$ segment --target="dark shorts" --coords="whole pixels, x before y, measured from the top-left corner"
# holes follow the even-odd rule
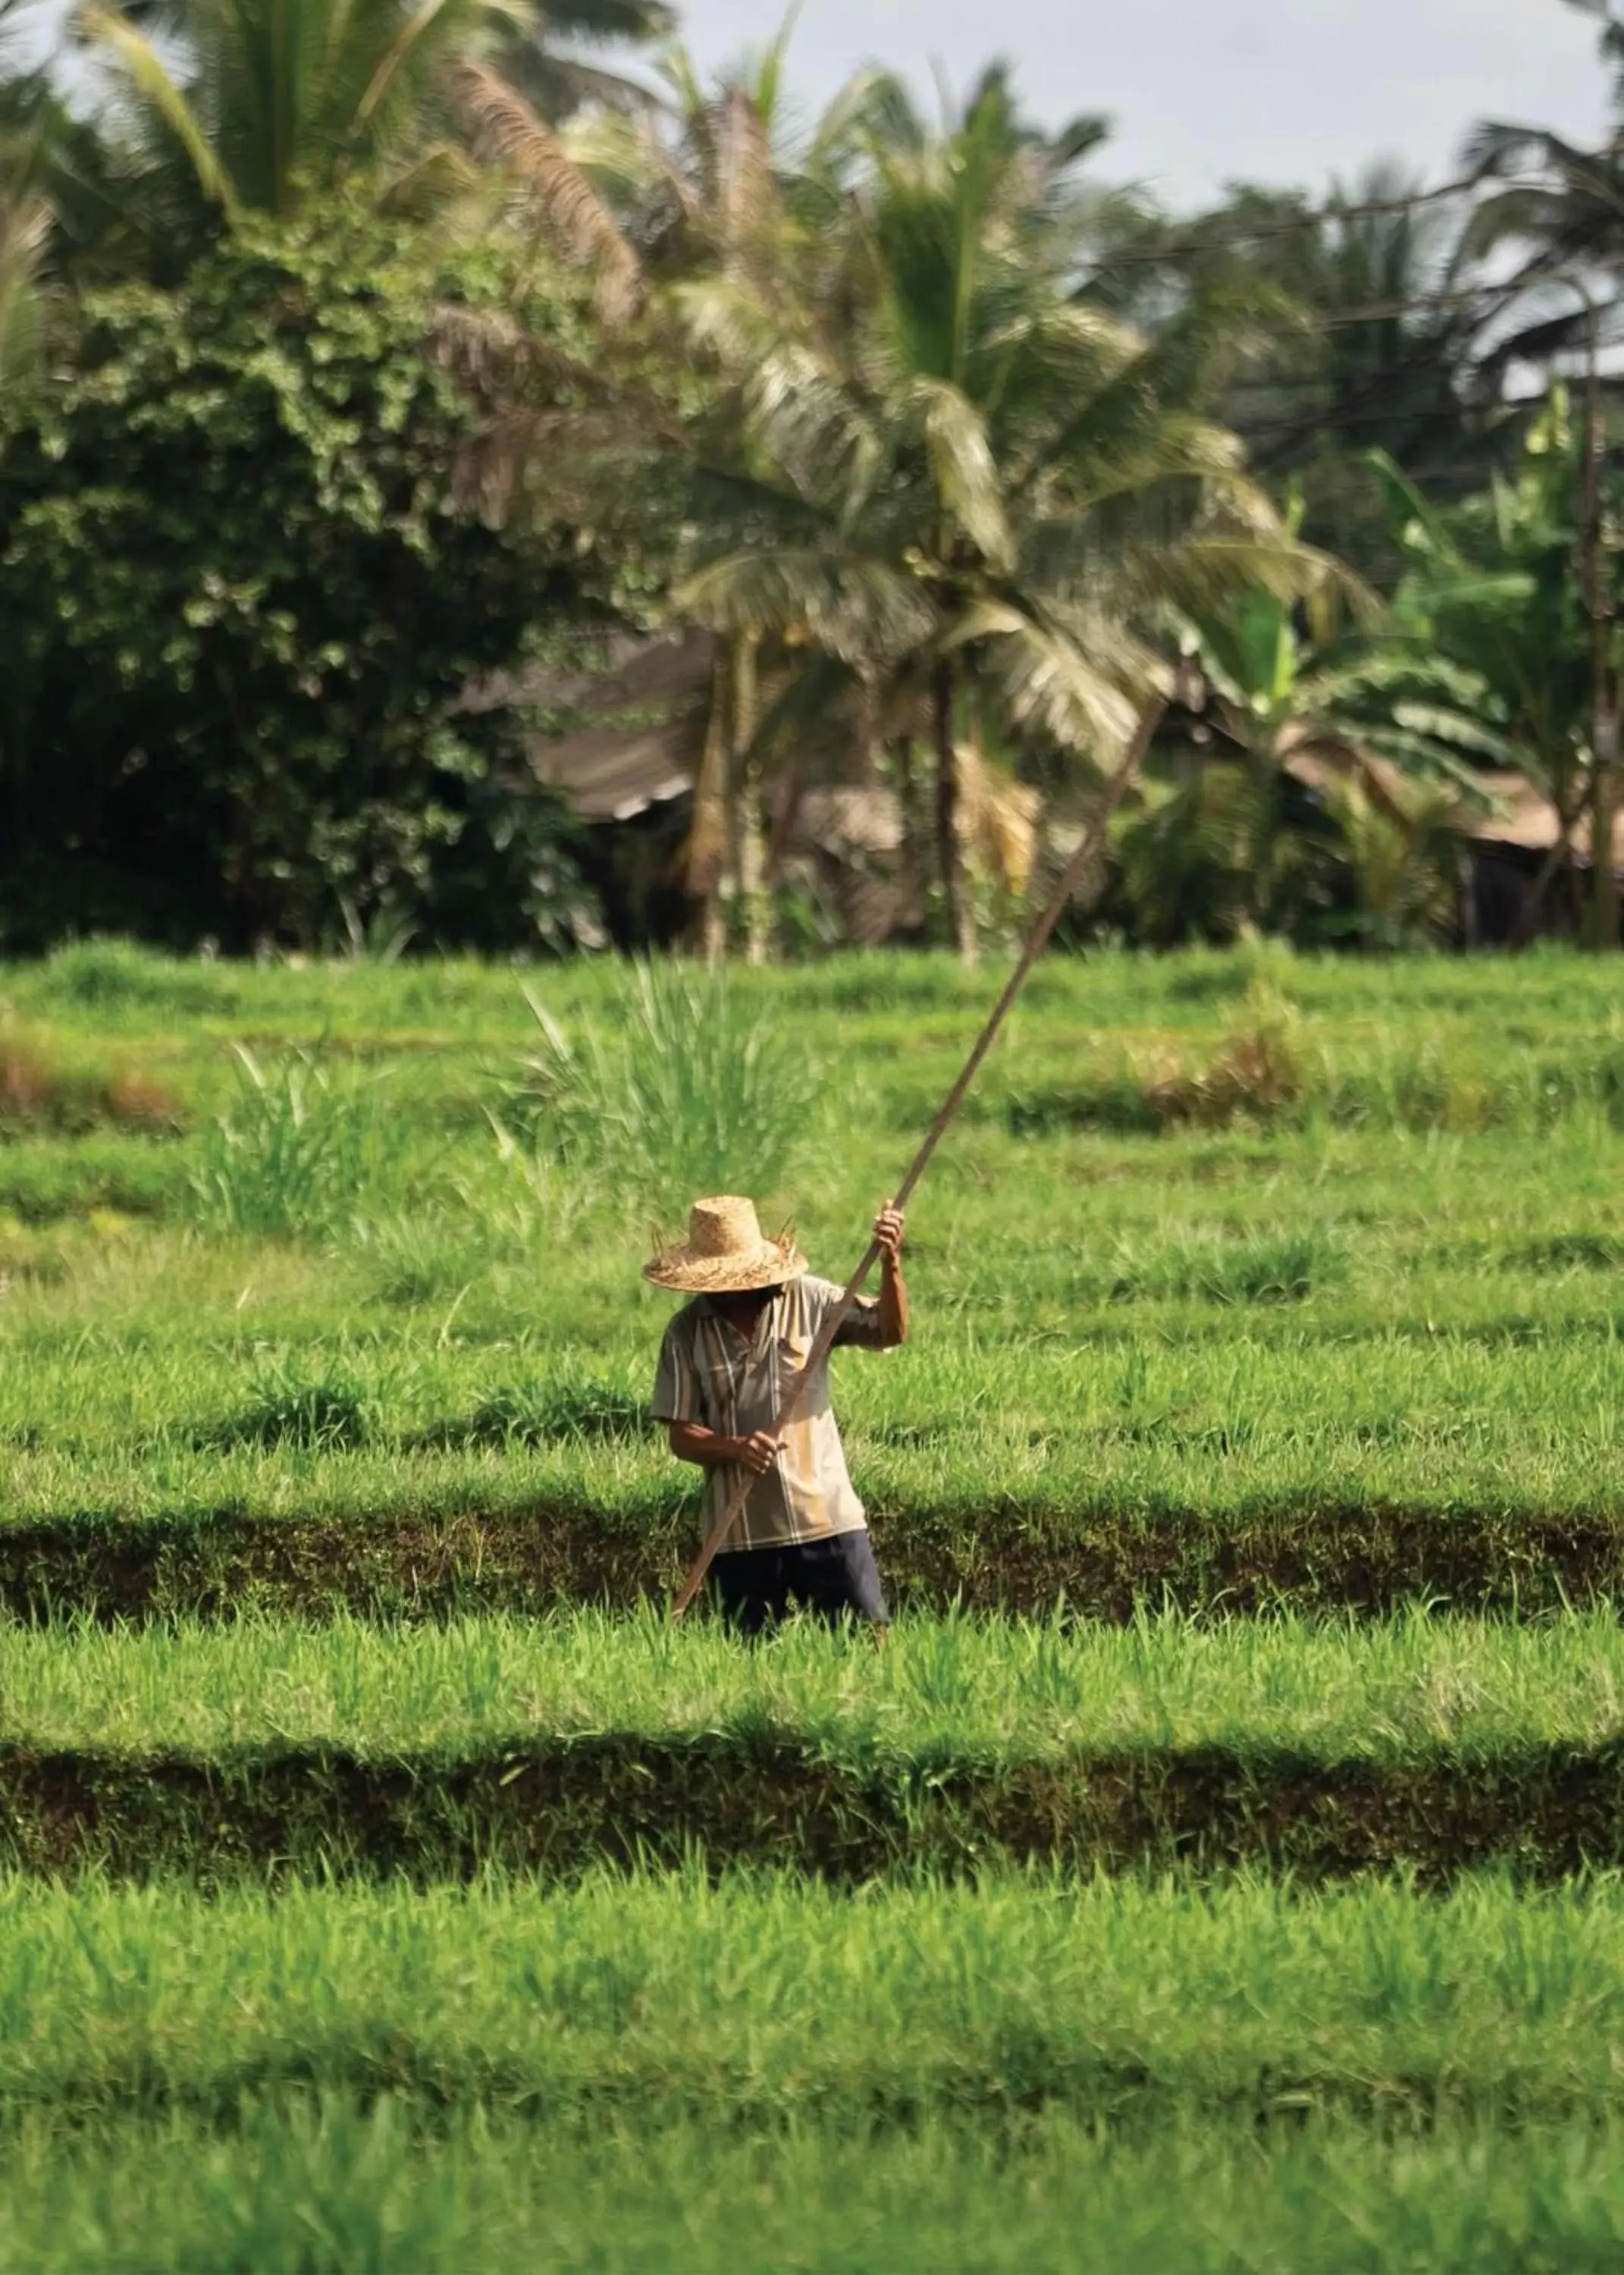
[[[720,1553],[714,1560],[711,1572],[723,1616],[738,1633],[754,1635],[786,1615],[793,1602],[834,1624],[846,1614],[876,1624],[888,1624],[890,1614],[867,1530],[855,1530],[821,1540],[782,1546]]]

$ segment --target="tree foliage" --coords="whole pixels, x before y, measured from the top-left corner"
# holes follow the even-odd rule
[[[1110,764],[1131,735],[1140,709],[1166,682],[1165,637],[1173,611],[1213,606],[1256,585],[1289,597],[1319,582],[1326,566],[1299,547],[1244,468],[1235,439],[1202,413],[1229,342],[1227,312],[1200,302],[1151,338],[1075,296],[1081,209],[1074,169],[1098,137],[1093,121],[1047,138],[1026,126],[996,70],[940,132],[928,129],[895,84],[872,84],[826,160],[850,185],[849,305],[838,327],[725,275],[682,288],[691,334],[736,380],[748,468],[682,599],[721,634],[797,640],[876,692],[881,711],[904,733],[927,736],[937,771],[937,843],[949,926],[967,953],[972,941],[958,874],[958,747],[1042,743],[1084,763]]]
[[[514,546],[448,507],[454,467],[473,424],[470,403],[427,349],[444,277],[411,232],[369,218],[361,202],[288,224],[245,219],[170,293],[133,284],[87,295],[72,366],[51,396],[0,417],[0,616],[9,633],[3,709],[7,928],[13,940],[72,925],[119,924],[172,936],[313,941],[349,906],[393,905],[427,930],[498,942],[568,915],[570,887],[555,814],[533,797],[516,797],[504,714],[464,715],[457,703],[472,677],[512,662],[537,617],[577,618],[587,605],[573,533]],[[461,288],[494,294],[502,279],[465,261]]]

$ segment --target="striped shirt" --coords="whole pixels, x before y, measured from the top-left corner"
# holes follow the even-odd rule
[[[745,1437],[771,1428],[801,1373],[819,1330],[842,1291],[826,1281],[807,1275],[790,1281],[761,1311],[749,1340],[727,1322],[706,1296],[689,1303],[671,1320],[662,1342],[653,1401],[653,1416],[660,1423],[693,1422],[723,1436]],[[851,1484],[831,1406],[827,1363],[817,1370],[798,1417],[783,1431],[784,1447],[772,1470],[756,1480],[725,1542],[725,1552],[788,1546],[865,1529],[865,1511]],[[840,1329],[837,1344],[881,1349],[878,1300],[859,1297]],[[706,1468],[703,1520],[707,1531],[723,1513],[740,1478],[737,1464]]]

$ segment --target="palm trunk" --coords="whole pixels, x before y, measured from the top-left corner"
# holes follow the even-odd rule
[[[732,707],[738,881],[744,921],[746,960],[754,966],[770,961],[772,930],[766,832],[763,819],[759,760],[750,751],[757,723],[757,644],[749,635],[735,648]]]
[[[1266,743],[1251,752],[1250,767],[1254,800],[1253,834],[1249,862],[1246,897],[1248,919],[1254,927],[1262,928],[1272,888],[1274,849],[1278,828],[1280,799],[1280,768],[1273,747]]]
[[[697,931],[700,952],[707,964],[717,965],[726,955],[727,928],[721,887],[729,862],[732,831],[728,776],[729,701],[732,673],[725,648],[719,646],[714,670],[704,748],[696,781],[686,862],[688,889],[699,904]]]
[[[1618,881],[1613,864],[1614,824],[1618,807],[1617,775],[1619,726],[1616,715],[1609,707],[1598,712],[1595,735],[1596,746],[1591,792],[1592,904],[1590,913],[1591,946],[1601,951],[1617,950],[1620,945],[1620,902]]]
[[[915,761],[915,745],[911,734],[896,736],[891,745],[895,767],[902,828],[901,868],[910,900],[923,913],[928,905],[929,855],[927,850],[928,831],[922,806],[921,786]]]
[[[936,765],[936,833],[938,862],[947,931],[963,962],[969,966],[977,961],[977,944],[973,919],[964,891],[957,827],[959,790],[957,757],[955,744],[954,687],[951,663],[944,658],[935,665],[932,680],[932,719]]]
[[[1619,947],[1619,893],[1613,864],[1619,733],[1612,663],[1614,602],[1605,583],[1602,483],[1606,457],[1606,437],[1599,369],[1600,312],[1590,294],[1581,287],[1588,314],[1588,372],[1584,436],[1584,523],[1582,578],[1591,631],[1591,775],[1590,794],[1592,885],[1590,910],[1579,917],[1582,938],[1597,951],[1616,951]]]

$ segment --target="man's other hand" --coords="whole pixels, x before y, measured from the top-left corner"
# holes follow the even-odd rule
[[[898,1265],[905,1231],[905,1213],[888,1203],[880,1211],[874,1226],[874,1237],[880,1248],[883,1263],[893,1269]]]
[[[768,1432],[758,1432],[750,1436],[737,1440],[737,1461],[754,1476],[763,1476],[772,1469],[781,1447],[781,1440]]]

